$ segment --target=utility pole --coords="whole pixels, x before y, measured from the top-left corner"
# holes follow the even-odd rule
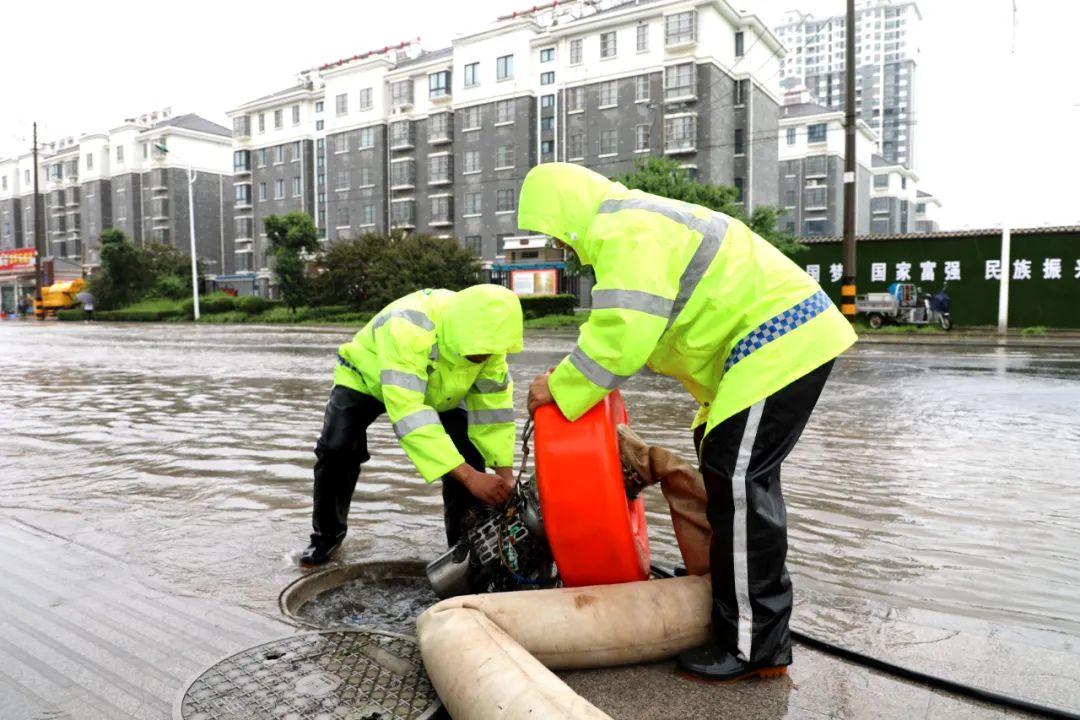
[[[33,168],[33,195],[34,223],[35,263],[35,317],[43,320],[45,314],[38,314],[42,301],[43,272],[42,267],[43,246],[42,227],[43,212],[42,201],[39,190],[39,167],[38,156],[37,123],[33,122],[33,146],[32,150]]]
[[[841,283],[841,311],[853,324],[856,316],[856,249],[855,236],[856,214],[856,133],[855,90],[855,40],[856,36],[855,15],[855,0],[847,0],[845,47],[845,161],[844,184],[843,253],[843,275]]]

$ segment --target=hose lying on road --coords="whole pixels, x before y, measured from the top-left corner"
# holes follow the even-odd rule
[[[1062,709],[1049,707],[985,689],[964,684],[895,664],[842,647],[805,634],[793,629],[791,633],[793,639],[812,648],[857,664],[914,682],[976,700],[1056,720],[1080,720],[1080,714]],[[675,577],[674,573],[652,564],[652,571],[656,576],[666,578]]]

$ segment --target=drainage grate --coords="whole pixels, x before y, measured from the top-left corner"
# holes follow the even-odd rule
[[[441,704],[424,671],[418,646],[410,637],[365,629],[300,634],[254,647],[222,660],[201,673],[179,699],[174,716],[177,720],[424,720],[433,716]]]

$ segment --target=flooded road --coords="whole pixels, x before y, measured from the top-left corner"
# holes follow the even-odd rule
[[[872,647],[885,628],[934,628],[1028,649],[1080,656],[1080,384],[1080,358],[1074,350],[862,345],[840,360],[799,446],[785,466],[784,488],[789,508],[791,569],[796,587],[796,625],[825,636]],[[296,576],[295,557],[309,532],[311,465],[336,348],[350,333],[330,330],[175,325],[133,326],[0,323],[0,356],[5,372],[0,391],[0,512],[126,562],[142,583],[234,602],[272,614],[279,589]],[[374,425],[369,443],[374,460],[365,466],[355,495],[346,552],[348,559],[432,558],[442,550],[440,490],[418,479],[385,422]],[[692,401],[671,380],[642,374],[624,387],[633,425],[646,440],[689,454]],[[526,351],[511,362],[522,403],[528,379],[572,348],[573,334],[529,334]],[[648,496],[655,558],[670,565],[677,557],[661,496]]]

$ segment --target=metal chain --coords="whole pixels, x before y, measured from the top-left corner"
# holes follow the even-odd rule
[[[530,452],[530,442],[533,431],[532,417],[530,416],[527,420],[523,429],[522,438],[522,456],[521,463],[516,482],[519,488],[521,486],[523,477],[528,463],[528,459]]]

